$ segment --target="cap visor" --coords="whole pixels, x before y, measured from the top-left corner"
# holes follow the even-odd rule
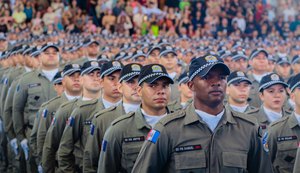
[[[89,74],[90,73],[94,71],[95,70],[100,70],[100,67],[93,67],[91,68],[86,69],[82,71],[81,70],[81,75]]]
[[[259,92],[261,92],[261,91],[266,89],[272,86],[277,84],[281,84],[285,87],[289,87],[290,86],[286,83],[281,81],[273,81],[275,82],[270,82],[269,84],[259,88]]]
[[[147,83],[151,83],[150,84],[154,82],[159,79],[163,78],[167,78],[165,79],[169,80],[170,84],[174,84],[174,83],[173,79],[168,76],[155,76],[151,78],[150,78],[144,81]]]
[[[72,70],[70,70],[65,73],[63,73],[63,76],[69,76],[77,72],[79,72],[80,74],[81,70],[79,69],[74,70],[76,69]]]

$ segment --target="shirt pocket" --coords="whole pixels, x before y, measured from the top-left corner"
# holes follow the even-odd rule
[[[42,87],[38,86],[38,87],[29,88],[28,91],[28,104],[29,110],[34,110],[34,111],[38,110],[42,103],[43,103],[42,92]]]
[[[247,171],[247,156],[248,158],[247,152],[239,151],[240,152],[234,151],[230,152],[222,152],[222,158],[223,166],[222,171],[226,172],[237,173],[246,173]]]
[[[277,153],[276,157],[274,161],[274,166],[277,171],[278,169],[278,172],[292,172],[296,157],[297,149],[297,140],[293,140],[291,141],[283,141],[278,143],[277,146]]]
[[[140,142],[124,143],[122,149],[122,158],[121,163],[122,167],[126,169],[127,172],[131,172],[131,171],[138,156],[140,150],[142,146],[143,142],[142,141]]]
[[[205,151],[201,150],[202,151],[191,151],[175,153],[174,156],[175,162],[175,166],[176,172],[181,173],[194,172],[201,173],[206,171],[207,164],[206,160],[206,156]]]

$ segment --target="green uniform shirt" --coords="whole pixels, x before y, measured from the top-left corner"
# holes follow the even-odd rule
[[[21,141],[26,138],[25,131],[27,128],[32,129],[37,112],[40,108],[41,104],[49,100],[57,95],[51,83],[44,75],[41,70],[39,70],[30,72],[20,80],[18,85],[14,94],[13,103],[13,107],[12,111],[13,115],[13,124],[15,132],[19,141]]]
[[[113,121],[111,125],[107,130],[103,138],[103,142],[101,145],[101,149],[99,161],[98,166],[98,172],[112,173],[123,172],[131,172],[132,168],[144,141],[145,141],[147,135],[151,129],[151,127],[145,120],[141,112],[140,107],[136,112],[132,112],[120,117]],[[168,109],[171,114],[173,111]]]
[[[98,163],[99,159],[101,143],[103,139],[103,137],[107,129],[114,120],[122,115],[126,114],[125,113],[123,106],[123,104],[119,104],[118,106],[111,107],[103,110],[95,114],[95,115],[92,121],[92,125],[90,129],[90,133],[87,138],[87,141],[85,147],[83,161],[83,172],[87,173],[90,172],[97,172]]]
[[[267,173],[271,167],[270,163],[262,150],[260,139],[261,134],[257,123],[254,118],[245,115],[240,113],[233,112],[225,108],[225,112],[214,132],[211,131],[206,123],[199,117],[195,111],[194,103],[191,103],[186,109],[167,116],[159,121],[153,129],[148,135],[147,140],[144,144],[135,163],[132,173],[157,173],[162,172],[166,173],[181,172],[218,173],[248,172],[249,173]],[[108,142],[107,149],[110,145]]]
[[[264,134],[264,133],[267,129],[267,128],[271,123],[268,119],[268,118],[264,110],[263,106],[262,106],[258,109],[256,109],[246,112],[247,115],[250,115],[256,118],[262,130],[263,134]],[[292,114],[293,113],[284,109],[282,111],[282,117],[284,117]]]
[[[300,146],[298,145],[296,157],[294,165],[293,173],[299,173],[300,171]]]
[[[42,155],[44,142],[47,131],[55,114],[56,111],[60,105],[68,100],[65,94],[63,92],[61,96],[58,96],[50,100],[42,112],[42,116],[39,117],[41,117],[39,123],[37,135],[37,155],[40,161],[42,157]]]
[[[58,151],[58,158],[59,168],[65,172],[73,172],[77,169],[82,170],[82,161],[85,144],[90,130],[90,127],[92,123],[92,119],[95,112],[104,109],[104,105],[100,99],[95,99],[88,101],[81,101],[78,107],[72,113],[68,120],[68,125],[66,126],[61,139],[60,144]]]
[[[282,173],[293,172],[294,162],[295,164],[296,155],[300,137],[300,126],[295,114],[291,114],[293,115],[287,116],[271,124],[268,129],[267,146],[265,146],[265,150],[269,150],[269,154],[273,165],[274,173]]]
[[[59,147],[60,141],[68,119],[71,115],[72,111],[77,107],[78,107],[78,100],[81,100],[79,99],[73,99],[75,100],[68,101],[62,104],[58,109],[47,132],[43,148],[42,161],[42,165],[44,172],[51,173],[55,172],[56,168],[58,167],[57,156],[57,151]]]

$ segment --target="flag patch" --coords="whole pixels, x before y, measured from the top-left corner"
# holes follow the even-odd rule
[[[90,127],[90,134],[93,135],[94,135],[95,125],[91,124]]]
[[[107,147],[107,141],[105,140],[103,140],[102,145],[102,151],[105,152]]]
[[[42,114],[44,119],[45,117],[46,119],[48,112],[48,110],[46,109],[44,109]]]
[[[53,117],[51,124],[52,125],[54,125],[56,122],[56,117]]]
[[[160,132],[156,130],[152,129],[152,131],[151,129],[147,136],[147,140],[155,144],[157,141],[160,134]]]
[[[74,122],[74,117],[70,116],[67,122],[67,125],[71,127],[73,126]]]

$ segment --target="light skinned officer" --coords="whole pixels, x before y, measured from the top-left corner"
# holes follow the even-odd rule
[[[244,53],[243,51],[237,51],[232,53],[232,63],[231,61],[233,67],[232,71],[241,71],[245,73],[246,73],[248,69],[247,70],[248,66],[248,58]]]
[[[282,57],[278,59],[276,63],[275,70],[278,74],[279,75],[287,82],[291,74],[291,70],[292,70],[290,61],[289,61],[288,57]]]
[[[241,71],[234,71],[228,76],[227,81],[227,86],[226,93],[228,97],[228,101],[226,105],[225,104],[226,107],[235,111],[243,113],[256,109],[256,108],[249,105],[248,102],[249,95],[251,87],[251,82],[245,73]]]
[[[271,124],[266,135],[267,142],[264,149],[269,150],[269,154],[273,165],[274,172],[276,173],[293,172],[294,165],[296,159],[296,155],[300,137],[300,100],[300,74],[297,74],[293,79],[290,85],[291,95],[291,99],[296,102],[295,110],[292,115],[285,117]]]
[[[93,68],[82,71],[83,78],[92,74],[94,74],[92,78],[96,85],[96,81],[98,86],[89,91],[89,95],[88,99],[84,96],[82,101],[79,105],[72,113],[68,120],[68,125],[66,126],[61,139],[59,148],[58,153],[59,165],[60,169],[66,172],[82,172],[83,166],[82,162],[84,149],[87,137],[89,133],[92,118],[96,111],[102,110],[111,106],[114,106],[120,103],[120,92],[114,93],[119,95],[117,102],[112,102],[102,99],[101,98],[101,90],[100,79],[105,77],[110,78],[117,83],[118,83],[120,73],[122,66],[120,62],[116,61],[111,61],[106,63],[102,65],[101,76],[100,75],[100,67],[98,62],[94,61],[90,61],[91,66]],[[97,62],[97,66],[93,65]],[[113,88],[113,84],[109,86]],[[85,90],[91,86],[87,86]],[[93,94],[93,96],[90,95]]]
[[[43,102],[47,101],[56,96],[56,93],[51,84],[52,79],[58,71],[59,61],[59,48],[52,43],[48,43],[43,45],[41,49],[41,55],[39,56],[41,64],[40,70],[29,72],[31,73],[21,78],[14,94],[13,103],[12,113],[13,117],[13,124],[14,128],[18,141],[20,141],[26,159],[28,162],[29,155],[29,151],[28,140],[34,123],[34,119],[39,108]],[[35,170],[31,170],[27,168],[29,172]]]
[[[38,112],[34,121],[34,123],[30,136],[29,145],[32,150],[31,155],[32,153],[32,157],[39,166],[38,165],[38,169],[41,169],[40,162],[40,158],[37,157],[37,135],[39,127],[40,118],[42,117],[43,113],[43,111],[48,104],[52,99],[50,99],[50,100],[42,104]],[[57,96],[61,96],[61,95],[63,92],[62,80],[61,71],[59,71],[54,77],[53,81],[52,82],[54,86],[54,88],[57,94]]]
[[[177,54],[175,50],[170,46],[166,46],[161,48],[161,51],[159,55],[159,64],[162,64],[166,69],[170,77],[175,81],[173,85],[169,85],[171,86],[171,101],[175,100],[180,97],[180,93],[178,90],[178,86],[177,79],[179,74],[177,74],[176,70],[178,58],[177,60]]]
[[[153,64],[159,62],[159,57],[161,49],[161,47],[159,45],[154,43],[154,44],[151,45],[147,53],[147,63],[145,64]]]
[[[112,173],[121,172],[131,172],[132,168],[148,132],[149,132],[158,120],[166,116],[172,110],[168,110],[167,105],[170,95],[170,85],[174,82],[169,76],[166,70],[162,65],[156,64],[151,64],[142,67],[140,75],[138,79],[138,85],[137,92],[141,99],[141,107],[134,112],[129,113],[118,118],[114,121],[112,123],[105,133],[101,148],[100,156],[98,166],[98,172],[108,172]]]
[[[192,61],[189,70],[189,75],[190,81],[188,85],[194,93],[194,102],[185,109],[165,117],[159,121],[156,125],[149,133],[136,161],[132,173],[169,172],[204,172],[225,173],[240,172],[259,173],[265,172],[261,166],[267,166],[262,158],[264,158],[260,141],[259,127],[253,118],[244,115],[224,108],[223,101],[227,84],[226,80],[226,76],[230,74],[229,68],[225,65],[221,59],[213,55],[208,54],[202,57],[196,58]],[[110,146],[108,141],[107,146]]]
[[[259,48],[255,49],[254,49],[251,54],[249,60],[249,65],[252,67],[251,74],[248,74],[248,77],[252,83],[250,93],[250,99],[251,99],[249,103],[252,106],[259,108],[261,105],[261,101],[259,97],[259,90],[258,90],[262,77],[266,75],[268,71],[267,72],[268,66],[268,53],[265,49]]]
[[[294,56],[291,62],[291,66],[293,71],[293,74],[297,74],[300,73],[300,55],[295,55],[297,56]]]
[[[80,82],[80,74],[81,68],[79,64],[69,64],[64,67],[62,74],[63,80],[62,78],[62,83],[64,90],[64,92],[60,95],[50,100],[43,110],[41,115],[39,116],[41,117],[39,122],[37,136],[37,154],[39,162],[39,164],[42,157],[42,154],[45,137],[48,129],[54,116],[57,109],[62,103],[81,97],[82,91],[82,86]]]
[[[83,47],[85,48],[85,52],[83,53],[85,53],[84,57],[81,57],[81,58],[74,61],[71,63],[83,65],[86,61],[93,61],[97,60],[97,57],[100,52],[99,53],[100,47],[99,48],[100,43],[99,42],[93,39],[85,39],[83,43]]]
[[[122,95],[122,103],[116,106],[111,107],[100,112],[95,114],[92,123],[90,130],[90,133],[87,138],[87,141],[84,152],[83,168],[83,172],[97,172],[99,157],[101,148],[101,144],[105,132],[112,122],[117,118],[127,113],[136,111],[140,106],[141,100],[137,93],[138,79],[141,69],[142,65],[135,63],[130,64],[126,65],[122,69],[119,82],[120,82],[118,89]]]
[[[177,100],[171,101],[168,105],[168,107],[173,109],[174,110],[181,109],[187,107],[192,101],[193,96],[193,92],[190,89],[187,84],[189,80],[188,76],[186,72],[184,72],[179,76],[177,80],[178,84],[178,90],[180,93],[180,98],[175,99]]]
[[[288,86],[284,81],[282,77],[275,73],[270,73],[262,78],[259,88],[259,94],[261,101],[262,99],[262,104],[260,108],[252,111],[248,111],[247,114],[255,117],[257,120],[263,131],[264,133],[266,129],[272,122],[273,122],[285,116],[287,116],[291,114],[291,112],[283,108],[287,95],[287,93],[286,89]]]

